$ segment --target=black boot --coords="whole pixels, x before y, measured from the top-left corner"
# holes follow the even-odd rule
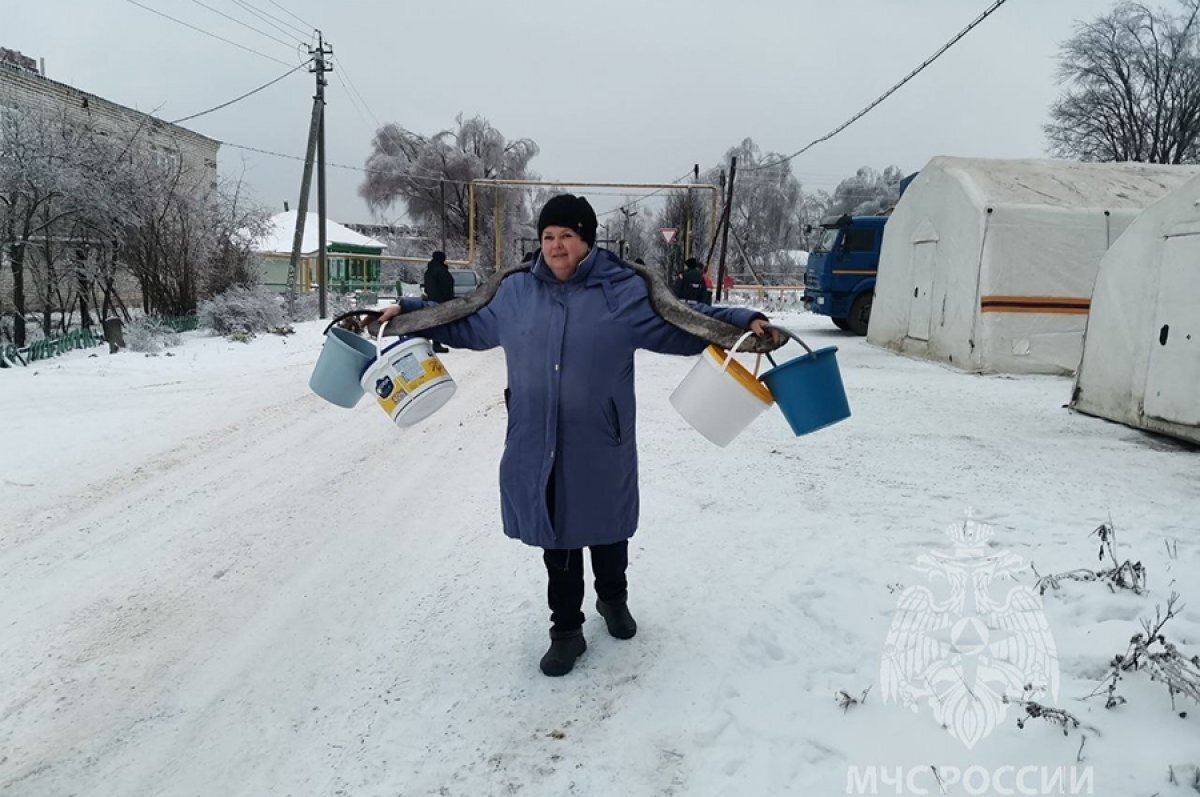
[[[637,628],[636,622],[629,612],[626,601],[620,601],[608,602],[598,599],[596,606],[598,612],[605,619],[610,635],[618,639],[630,639],[636,634]]]
[[[567,631],[557,631],[552,629],[550,633],[551,641],[550,647],[540,661],[540,670],[547,676],[555,677],[565,675],[572,670],[576,661],[586,650],[586,643],[581,629],[574,629]]]

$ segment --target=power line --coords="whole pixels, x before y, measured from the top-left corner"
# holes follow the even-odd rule
[[[130,3],[143,9],[189,28],[205,35],[232,45],[241,49],[285,66],[292,66],[287,62],[228,39],[196,26],[178,19],[134,0],[126,0]]]
[[[1004,4],[1008,0],[995,0],[993,4],[925,61],[882,95],[838,127],[788,156],[774,161],[747,168],[746,171],[760,171],[790,161],[818,144],[830,139],[875,108],[935,61],[955,44]]]
[[[596,215],[598,218],[620,212],[669,189],[664,188],[663,187],[635,199],[625,204]],[[689,176],[693,174],[693,170],[689,170],[681,176],[671,182],[677,184]]]
[[[224,146],[290,160],[305,161],[305,157],[229,142],[221,142]],[[458,180],[449,178],[425,177],[419,175],[409,174],[404,176],[411,180],[435,184],[443,182],[447,184],[469,186],[474,181],[466,180]],[[369,174],[391,174],[390,170],[374,169],[331,162],[327,162],[326,166]],[[597,189],[588,191],[588,194],[616,196],[628,196],[628,192],[614,191],[605,191]],[[628,203],[622,207],[629,207],[654,195],[669,189],[661,188],[653,192],[638,198]],[[615,209],[598,214],[598,218],[617,211]],[[673,182],[678,183],[692,172],[690,172]],[[400,194],[404,196],[416,196],[409,194]]]
[[[367,119],[363,109],[346,83],[342,78],[340,71],[335,71],[334,73],[346,92],[352,106],[363,121],[369,124],[369,120]]]
[[[306,61],[298,65],[287,72],[264,84],[252,90],[233,99],[203,111],[172,121],[171,124],[178,124],[207,114],[229,106],[237,102],[261,91],[282,80],[297,71],[305,67],[310,62]]]
[[[291,49],[293,45],[289,42],[284,41],[275,36],[221,11],[199,0],[192,0],[192,2],[225,18],[248,29]]]
[[[336,64],[341,68],[341,72],[345,73],[345,81],[349,83],[349,87],[358,98],[371,117],[375,120],[377,127],[382,127],[382,124],[367,102],[365,98],[358,90],[351,76],[345,67],[343,60],[339,57]]]
[[[286,36],[294,36],[298,33],[302,42],[305,37],[311,37],[311,31],[305,31],[254,6],[246,0],[233,0],[233,2],[249,11],[256,16],[282,33]],[[290,27],[290,31],[281,26]]]
[[[298,21],[303,25],[310,30],[317,30],[316,26],[311,25],[307,23],[292,12],[291,11],[274,0],[269,0],[269,2],[289,15]]]

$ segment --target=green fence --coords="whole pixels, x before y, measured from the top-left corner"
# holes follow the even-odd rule
[[[88,327],[62,335],[40,340],[21,348],[8,344],[0,347],[0,367],[11,367],[17,365],[23,365],[57,356],[69,351],[94,347],[105,343],[103,336],[95,334]]]

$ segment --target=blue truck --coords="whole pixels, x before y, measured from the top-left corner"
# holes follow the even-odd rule
[[[822,234],[808,261],[805,276],[804,304],[812,312],[830,316],[834,324],[840,328],[858,335],[866,335],[872,305],[884,230],[888,218],[884,216],[857,216],[843,215],[824,219],[820,226]]]

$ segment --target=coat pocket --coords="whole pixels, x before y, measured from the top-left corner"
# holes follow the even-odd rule
[[[610,397],[607,401],[605,407],[605,417],[608,423],[609,432],[614,442],[618,444],[622,443],[622,438],[620,416],[615,400]]]
[[[511,397],[511,388],[505,388],[503,392],[503,398],[507,416],[505,441],[506,445],[513,431],[514,422],[513,415],[510,407]]]

